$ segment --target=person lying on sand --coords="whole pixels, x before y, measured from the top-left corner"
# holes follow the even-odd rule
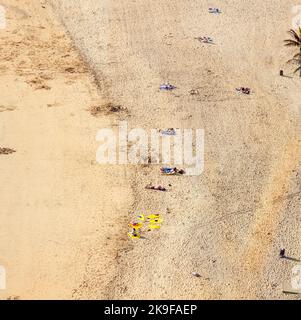
[[[213,44],[213,39],[210,37],[203,36],[205,37],[201,37],[195,38],[198,40],[202,43]]]
[[[153,186],[151,183],[149,184],[144,188],[148,189],[160,191],[167,191],[167,190],[166,188],[159,185],[158,187]]]
[[[168,83],[163,83],[165,84],[160,85],[160,90],[165,90],[170,91],[176,89],[176,88],[175,86]]]
[[[218,8],[211,8],[211,7],[208,9],[209,13],[218,14],[222,13],[221,12]]]
[[[159,130],[159,132],[163,135],[176,135],[176,132],[174,128],[167,128],[169,129]]]
[[[241,88],[236,88],[237,91],[241,93],[249,95],[251,93],[251,89],[246,87],[239,87]]]

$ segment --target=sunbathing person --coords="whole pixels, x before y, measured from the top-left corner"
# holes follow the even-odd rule
[[[151,184],[149,184],[144,188],[149,189],[155,190],[154,189],[155,187],[150,183]]]
[[[153,186],[151,183],[147,185],[146,188],[147,189],[155,190],[160,191],[167,191],[167,190],[166,188],[159,185],[158,187]]]
[[[185,174],[185,171],[182,169],[177,169],[175,166],[174,170],[175,172],[182,175],[183,174]]]
[[[242,87],[241,89],[242,93],[246,94],[250,94],[250,90],[251,89]]]
[[[168,83],[166,83],[161,85],[160,86],[160,90],[165,90],[170,91],[176,89],[176,88],[175,86]]]
[[[169,128],[165,130],[160,130],[158,131],[164,135],[176,135],[176,132],[174,128]]]
[[[247,88],[243,87],[239,87],[241,88],[236,88],[237,91],[241,93],[249,95],[251,93],[251,89],[246,87]]]
[[[205,43],[212,44],[213,43],[213,39],[210,37],[208,37],[204,36],[206,37],[201,37],[197,38],[200,42]]]
[[[217,8],[209,8],[209,13],[211,13],[218,14],[222,12]]]

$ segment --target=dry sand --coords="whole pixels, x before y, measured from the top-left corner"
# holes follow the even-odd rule
[[[0,297],[40,298],[189,299],[285,299],[298,298],[282,294],[282,283],[289,279],[295,262],[278,258],[280,247],[284,246],[291,257],[301,258],[300,177],[300,157],[301,153],[300,114],[301,83],[299,77],[287,78],[279,77],[279,69],[284,68],[288,75],[293,71],[284,63],[292,54],[282,43],[291,24],[294,1],[229,1],[141,1],[84,0],[20,1],[2,1],[2,5],[8,5],[9,29],[0,32],[1,83],[0,121],[3,127],[0,146],[15,149],[15,153],[1,156],[0,264],[6,267],[8,275],[8,288]],[[114,127],[120,119],[127,120],[131,128],[140,127],[147,129],[172,127],[205,129],[205,171],[200,177],[161,177],[157,166],[100,166],[95,160],[97,128]],[[126,238],[127,222],[138,212],[163,214],[165,221],[162,229],[134,243]],[[87,108],[110,102],[125,107],[129,113],[92,117]],[[168,193],[147,191],[143,188],[149,182],[173,185]],[[158,92],[158,85],[167,80],[180,88],[173,94]],[[208,47],[193,38],[205,35],[212,36],[216,44]],[[254,92],[250,97],[235,94],[235,87],[249,86]],[[224,12],[218,16],[207,14],[210,5],[218,6]],[[193,89],[200,91],[196,97],[188,93]],[[201,278],[192,277],[191,272],[199,272]],[[72,48],[71,37],[79,51]]]
[[[15,149],[15,153],[8,155],[0,155],[1,206],[0,215],[0,265],[5,266],[7,274],[7,290],[0,290],[0,298],[18,297],[22,299],[59,298],[77,298],[78,291],[85,290],[87,278],[91,282],[91,274],[96,280],[89,292],[91,296],[103,295],[102,278],[105,282],[113,280],[114,259],[126,236],[121,237],[122,219],[128,215],[127,206],[131,204],[131,194],[128,185],[126,168],[102,168],[96,163],[95,155],[98,145],[94,138],[99,127],[111,127],[112,117],[95,118],[87,110],[92,106],[102,104],[97,85],[60,24],[56,22],[50,7],[42,8],[40,1],[1,1],[7,7],[8,29],[1,32],[0,68],[1,72],[0,90],[1,94],[1,141],[0,146]],[[106,272],[109,268],[112,272],[110,277]],[[113,197],[113,193],[118,193],[118,197]],[[120,222],[116,223],[116,214]]]

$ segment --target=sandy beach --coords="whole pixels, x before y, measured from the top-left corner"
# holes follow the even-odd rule
[[[298,295],[283,294],[283,284],[291,279],[292,269],[299,262],[278,257],[280,248],[285,248],[290,258],[301,259],[300,177],[301,141],[301,79],[286,62],[295,52],[282,44],[292,23],[294,1],[257,0],[195,1],[161,1],[63,0],[33,1],[1,0],[0,5],[6,8],[7,28],[0,31],[0,148],[9,148],[16,152],[0,155],[0,264],[6,268],[6,290],[0,290],[0,299],[301,299]],[[116,130],[120,121],[127,121],[129,128],[142,128],[147,131],[158,128],[202,128],[205,133],[205,149],[204,172],[198,176],[161,176],[158,165],[101,165],[95,160],[99,142],[94,138],[101,127]],[[160,213],[164,220],[161,229],[145,233],[142,239],[132,241],[127,234],[129,221],[139,213],[149,214]],[[158,87],[167,80],[178,88],[171,92],[161,92]],[[167,187],[167,193],[144,189],[150,183]],[[235,87],[248,86],[253,92],[249,95],[237,94]],[[213,45],[201,43],[195,38],[209,35],[214,41]],[[215,5],[223,12],[218,15],[208,14],[208,7]],[[122,106],[117,112],[102,109],[105,105]],[[286,76],[278,76],[281,68]],[[196,271],[201,277],[192,276]]]

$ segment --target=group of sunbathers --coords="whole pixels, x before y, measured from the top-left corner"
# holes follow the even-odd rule
[[[170,168],[172,167],[163,167],[161,168],[160,169],[161,173],[165,175],[183,175],[185,174],[185,170],[176,168],[177,167]],[[151,183],[149,183],[145,188],[149,190],[163,191],[164,192],[168,190],[166,188],[161,186],[162,185],[156,186],[155,186]]]
[[[177,167],[163,167],[161,168],[160,169],[161,173],[165,175],[183,175],[185,174],[185,170],[176,168]],[[134,238],[136,238],[140,237],[138,230],[143,226],[139,223],[134,222],[129,225],[133,228],[133,230],[129,235]],[[169,91],[176,89],[176,86],[173,85],[168,82],[160,85],[160,90],[164,90]],[[151,190],[163,191],[167,191],[168,190],[164,187],[160,186],[153,186],[151,182],[144,188]],[[176,135],[176,130],[173,128],[167,128],[169,129],[159,130],[159,132],[163,135]],[[195,38],[198,40],[203,43],[213,44],[213,40],[211,37],[203,36],[205,37],[201,37]],[[217,8],[209,8],[209,13],[210,13],[218,14],[222,12]],[[245,90],[249,88],[241,88],[243,93],[247,93]]]
[[[205,36],[203,37],[197,37],[196,39],[200,41],[202,43],[213,44],[213,39],[210,37]],[[221,10],[215,7],[211,7],[208,9],[209,13],[216,14],[220,14],[221,12]]]
[[[213,44],[213,39],[211,37],[203,36],[205,37],[201,37],[195,38],[198,40],[202,43]],[[209,7],[209,10],[208,8],[209,13],[214,14],[220,14],[221,12],[221,10],[215,7]]]
[[[160,217],[160,214],[152,214],[146,217],[146,220],[144,214],[140,214],[134,221],[130,222],[128,226],[133,230],[128,233],[129,237],[133,239],[139,239],[141,235],[140,236],[140,231],[143,227],[143,225],[146,221],[148,224],[148,231],[152,230],[153,229],[160,229],[161,225],[164,220]]]

